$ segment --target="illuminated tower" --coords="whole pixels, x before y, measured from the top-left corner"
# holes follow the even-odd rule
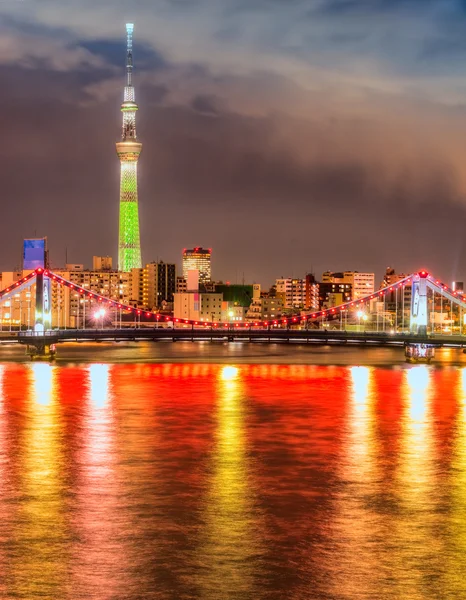
[[[134,88],[132,84],[132,71],[133,67],[132,52],[132,46],[133,24],[126,24],[127,36],[127,60],[126,65],[127,77],[126,86],[124,90],[124,99],[121,109],[123,116],[122,141],[116,143],[116,150],[121,162],[120,193],[119,238],[118,261],[118,270],[127,272],[134,268],[142,268],[140,242],[138,205],[137,180],[137,162],[143,145],[137,141],[136,128],[136,113],[138,107],[135,101]]]

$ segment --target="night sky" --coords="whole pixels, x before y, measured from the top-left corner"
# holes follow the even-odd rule
[[[76,0],[4,0],[0,2],[1,214],[0,270],[10,270],[20,263],[22,237],[48,235],[52,265],[63,266],[67,247],[69,262],[91,263],[92,254],[116,256],[118,232],[119,166],[114,144],[120,138],[121,105],[125,75],[125,22],[135,22],[134,81],[138,106],[138,136],[144,145],[139,166],[139,194],[143,259],[181,262],[182,248],[196,245],[213,248],[213,275],[216,279],[257,281],[267,285],[279,276],[302,276],[311,270],[375,270],[378,281],[389,264],[406,273],[424,266],[445,280],[466,279],[466,0],[138,0]]]

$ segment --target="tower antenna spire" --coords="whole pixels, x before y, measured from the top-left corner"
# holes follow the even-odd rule
[[[129,23],[126,24],[127,40],[127,60],[126,64],[127,78],[127,87],[132,87],[132,77],[133,61],[132,50],[133,40],[132,42],[134,28],[134,24]]]

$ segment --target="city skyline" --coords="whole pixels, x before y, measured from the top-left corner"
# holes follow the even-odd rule
[[[408,273],[423,266],[449,280],[463,280],[466,268],[462,228],[465,218],[463,163],[466,92],[463,73],[465,14],[459,2],[446,3],[442,9],[429,2],[376,2],[362,13],[358,2],[339,2],[275,3],[265,9],[262,2],[253,3],[247,12],[238,2],[224,1],[222,9],[209,12],[213,3],[139,3],[129,16],[137,23],[143,124],[146,147],[141,174],[143,263],[158,256],[179,261],[180,248],[199,245],[215,248],[214,277],[233,280],[272,281],[277,277],[348,268],[381,274],[388,264]],[[12,142],[2,148],[3,201],[1,270],[11,269],[19,254],[19,239],[47,234],[53,260],[68,253],[75,261],[89,263],[92,255],[116,254],[118,216],[114,203],[119,181],[111,146],[117,134],[117,107],[121,92],[122,28],[128,17],[122,3],[103,3],[99,9],[52,11],[58,4],[50,0],[37,5],[1,4],[3,50],[0,67],[5,92],[0,100],[1,112],[9,115],[3,135]],[[393,41],[383,37],[386,26],[397,26]]]

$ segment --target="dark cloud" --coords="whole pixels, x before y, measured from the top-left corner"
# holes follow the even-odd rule
[[[126,50],[124,42],[121,38],[111,40],[107,39],[95,40],[88,40],[81,43],[82,46],[93,53],[104,57],[110,63],[120,68],[126,59]],[[137,64],[140,71],[145,70],[157,70],[167,67],[167,61],[160,53],[146,44],[134,43],[133,54],[137,59]]]
[[[220,111],[220,103],[219,99],[214,96],[208,95],[198,95],[193,98],[191,105],[192,109],[201,114],[213,116],[217,116]]]
[[[316,270],[349,268],[380,270],[390,263],[405,269],[416,268],[420,262],[432,270],[453,264],[463,273],[466,265],[461,255],[463,232],[459,225],[466,217],[466,210],[459,200],[458,182],[449,164],[430,160],[407,163],[404,169],[394,168],[383,155],[370,157],[363,152],[333,154],[331,150],[345,124],[337,121],[336,135],[319,121],[306,125],[282,116],[256,117],[216,111],[217,119],[206,118],[205,109],[213,110],[208,96],[200,104],[201,111],[192,111],[192,105],[174,107],[151,104],[152,108],[142,105],[139,116],[139,133],[144,145],[140,163],[140,202],[143,249],[146,260],[161,258],[179,262],[182,248],[194,244],[214,247],[215,276],[231,280],[244,277],[268,283],[279,274],[303,274],[313,266]],[[7,269],[19,263],[21,239],[25,236],[49,235],[53,264],[63,264],[67,247],[69,260],[89,262],[92,254],[114,254],[117,246],[119,165],[113,145],[119,135],[119,98],[83,107],[68,100],[75,94],[78,98],[84,83],[66,73],[36,72],[32,79],[4,68],[0,74],[10,90],[0,109],[9,116],[2,135],[11,142],[0,149],[3,203],[0,230],[2,237],[0,268]],[[309,161],[302,142],[321,148],[316,159]],[[302,131],[292,144],[283,135],[284,131]],[[42,80],[42,96],[34,94],[38,80]],[[354,129],[362,131],[364,121]]]

